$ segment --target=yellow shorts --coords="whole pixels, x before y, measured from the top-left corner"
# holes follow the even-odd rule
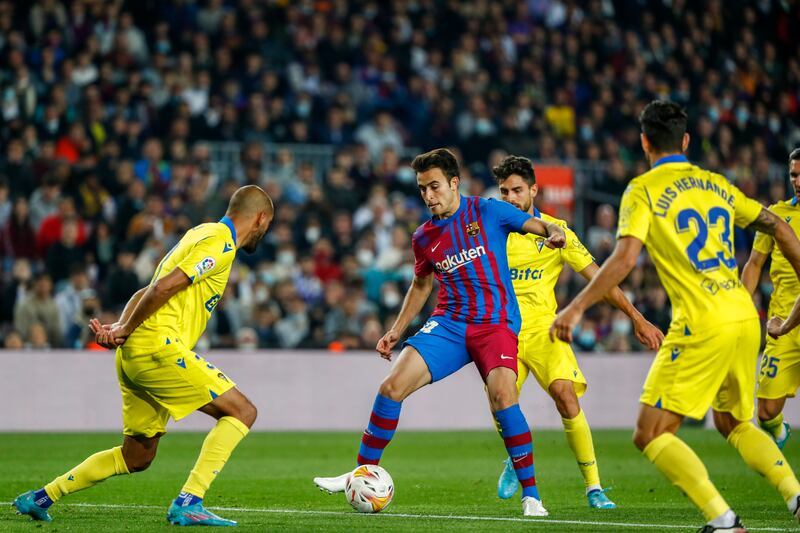
[[[759,319],[753,319],[714,326],[704,330],[699,328],[687,335],[683,325],[671,327],[649,371],[640,400],[642,403],[694,418],[702,418],[711,406],[715,411],[728,412],[737,420],[743,421],[752,419],[754,407],[755,378],[761,332]]]
[[[123,403],[123,423],[125,435],[151,437],[165,432],[170,415],[177,421],[198,409],[236,385],[220,370],[181,344],[173,343],[156,354],[142,354],[121,346],[116,353],[116,365]]]
[[[757,398],[772,399],[787,397],[794,397],[800,384],[800,328],[796,328],[787,334],[775,340],[768,336],[765,350],[761,362]]]
[[[560,379],[572,381],[577,395],[582,396],[586,389],[587,383],[577,363],[576,357],[569,344],[557,339],[554,343],[549,336],[549,326],[528,331],[521,331],[518,340],[518,362],[517,385],[518,392],[531,372],[541,387],[547,392],[553,382]]]

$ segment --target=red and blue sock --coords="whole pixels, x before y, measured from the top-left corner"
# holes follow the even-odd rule
[[[493,413],[500,426],[504,442],[522,488],[522,497],[530,496],[540,500],[538,489],[536,485],[531,434],[525,418],[518,405],[518,403],[507,408]]]
[[[375,400],[367,429],[363,433],[357,461],[358,465],[369,464],[378,464],[384,449],[390,442],[395,432],[398,423],[402,402],[396,402],[378,393]]]

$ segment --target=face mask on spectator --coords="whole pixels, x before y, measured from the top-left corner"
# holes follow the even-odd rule
[[[768,126],[771,132],[776,133],[778,133],[781,129],[781,124],[780,119],[777,118],[777,117],[773,117],[769,119]]]
[[[587,330],[581,330],[577,336],[577,342],[581,345],[585,347],[591,347],[595,344],[596,340],[596,334],[593,330],[589,329]]]
[[[416,181],[416,176],[414,171],[409,167],[403,167],[398,170],[396,175],[397,179],[400,183],[409,184]]]
[[[392,309],[398,306],[401,302],[401,295],[397,292],[392,290],[384,292],[382,300],[385,308]]]
[[[626,336],[630,334],[632,327],[631,322],[627,319],[622,319],[616,320],[612,323],[612,329],[615,333]]]
[[[746,123],[749,118],[749,110],[743,106],[739,106],[736,111],[736,118],[739,123]]]
[[[492,125],[490,121],[486,119],[479,119],[475,125],[475,131],[478,135],[485,136],[491,134],[493,129]]]
[[[314,243],[320,238],[321,234],[321,228],[313,226],[306,229],[305,233],[305,237],[306,241],[310,243]]]
[[[588,142],[594,140],[594,135],[593,128],[589,124],[580,126],[580,136],[583,141]]]
[[[767,296],[771,295],[774,289],[772,283],[768,282],[762,282],[760,285],[760,290],[763,294]]]
[[[254,298],[257,303],[262,303],[267,301],[269,297],[269,292],[266,287],[263,286],[256,289],[254,293]]]
[[[290,266],[295,263],[295,256],[294,252],[290,251],[282,251],[277,254],[276,260],[278,264],[285,266]]]
[[[356,256],[357,260],[361,265],[366,266],[372,265],[374,258],[374,254],[368,249],[362,248],[356,251]]]
[[[718,122],[720,117],[719,110],[715,107],[711,107],[708,112],[709,117],[712,122],[716,123]]]
[[[311,106],[310,102],[302,101],[297,104],[296,108],[296,112],[299,117],[303,118],[307,118],[310,114],[311,110]]]

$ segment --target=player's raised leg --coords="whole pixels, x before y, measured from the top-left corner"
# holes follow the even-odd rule
[[[12,502],[18,513],[29,515],[33,520],[51,521],[48,510],[53,504],[65,495],[89,488],[112,476],[126,474],[146,469],[155,455],[158,438],[144,439],[141,443],[130,437],[125,437],[124,445],[95,453],[77,465],[38,490],[25,492]],[[124,450],[128,451],[128,460],[126,465]]]
[[[204,508],[203,501],[206,492],[216,477],[222,470],[233,451],[248,433],[256,419],[257,411],[254,405],[236,388],[232,388],[227,391],[199,410],[217,419],[217,423],[205,439],[197,460],[187,480],[178,496],[170,506],[167,517],[170,522],[176,525],[201,525],[234,526],[236,522],[221,518]]]
[[[791,434],[791,427],[784,419],[783,410],[786,400],[786,396],[774,399],[758,398],[758,410],[759,426],[771,436],[780,450],[784,448]]]
[[[431,374],[424,359],[414,347],[409,345],[404,348],[389,374],[382,382],[374,402],[368,425],[363,433],[356,464],[378,464],[384,450],[394,435],[398,422],[403,400],[415,391],[431,382]],[[348,472],[339,476],[314,478],[314,483],[322,490],[332,493],[344,491]]]
[[[617,506],[606,495],[601,484],[591,431],[585,415],[580,406],[573,382],[565,379],[557,379],[551,383],[548,390],[562,419],[566,439],[575,457],[583,478],[589,506],[596,509],[613,509]]]
[[[117,352],[116,363],[122,398],[123,410],[124,439],[122,445],[96,453],[36,491],[29,491],[16,498],[14,505],[19,513],[29,515],[35,520],[51,521],[48,510],[56,501],[69,494],[89,488],[112,476],[133,473],[146,470],[155,458],[160,437],[165,433],[169,412],[146,393],[138,389],[127,377],[122,369],[121,355]]]
[[[518,394],[516,384],[516,375],[513,370],[506,367],[496,367],[490,371],[486,378],[486,382],[490,405],[495,418],[501,429],[501,434],[507,451],[522,489],[523,515],[528,516],[547,516],[549,512],[543,507],[536,483],[532,441],[530,429],[518,403]]]
[[[680,426],[683,416],[672,412],[648,405],[642,403],[634,436],[634,443],[657,469],[678,488],[685,493],[706,518],[708,531],[744,531],[738,518],[710,480],[707,470],[702,462],[690,447],[675,435]]]

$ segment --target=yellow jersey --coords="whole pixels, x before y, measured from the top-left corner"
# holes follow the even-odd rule
[[[745,227],[757,218],[762,208],[760,204],[746,196],[723,176],[692,165],[683,155],[671,155],[658,160],[650,171],[633,179],[622,197],[617,237],[635,237],[645,244],[672,305],[672,328],[680,327],[689,335],[696,328],[750,319],[758,316],[751,298],[739,280],[733,241],[733,225]]]
[[[204,331],[211,314],[224,292],[236,253],[236,232],[230,218],[224,217],[220,222],[201,224],[187,231],[178,243],[166,254],[157,267],[150,283],[154,282],[177,268],[184,272],[192,282],[187,288],[174,295],[159,309],[136,328],[125,343],[125,347],[139,351],[157,349],[165,345],[177,342],[192,349]]]
[[[779,248],[775,246],[774,238],[770,235],[758,232],[753,245],[754,250],[766,255],[771,254],[770,276],[774,286],[774,291],[770,300],[768,316],[778,316],[785,319],[793,306],[797,297],[800,293],[800,282],[794,270]],[[775,204],[769,207],[770,211],[787,222],[796,234],[800,236],[800,208],[796,197],[789,200]]]
[[[575,234],[564,221],[542,213],[534,207],[534,216],[548,222],[554,223],[563,228],[566,234],[565,248],[553,249],[544,246],[544,238],[534,234],[509,233],[507,243],[507,252],[510,275],[519,306],[522,319],[522,331],[541,326],[548,329],[556,314],[557,304],[554,288],[565,263],[578,273],[592,263],[594,259]]]

